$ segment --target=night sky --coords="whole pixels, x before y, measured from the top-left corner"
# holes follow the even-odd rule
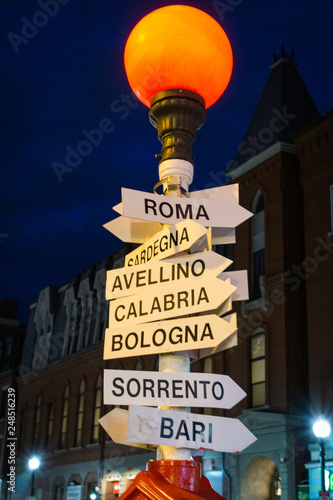
[[[156,8],[175,3],[155,0],[4,0],[0,8],[1,28],[1,160],[0,183],[1,188],[0,255],[1,267],[0,300],[5,297],[19,300],[19,319],[26,324],[29,311],[29,303],[37,298],[40,290],[51,284],[60,285],[121,246],[121,242],[101,226],[118,215],[111,208],[121,200],[121,186],[151,192],[158,179],[158,163],[154,155],[160,151],[156,130],[149,124],[147,108],[132,96],[123,65],[124,48],[129,33],[141,18]],[[226,0],[181,2],[204,10],[220,23],[230,39],[234,56],[234,71],[228,88],[218,102],[208,110],[206,124],[198,133],[194,147],[195,175],[191,190],[221,185],[224,181],[223,173],[237,154],[237,148],[243,139],[269,75],[274,51],[279,52],[283,43],[287,52],[294,50],[299,71],[321,115],[332,108],[333,55],[332,32],[333,5],[331,0],[271,0]],[[84,155],[74,157],[72,152],[91,130],[97,128],[104,119],[111,120],[110,130]],[[57,175],[52,165],[56,162],[64,164],[70,151],[71,170]],[[125,94],[127,103],[119,102]]]

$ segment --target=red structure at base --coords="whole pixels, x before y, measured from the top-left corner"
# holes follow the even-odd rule
[[[213,490],[207,478],[201,475],[201,466],[198,462],[186,460],[162,460],[160,461],[152,461],[147,464],[147,470],[142,472],[138,473],[130,487],[118,498],[121,500],[183,500],[197,500],[201,499],[218,500],[224,500],[226,499]]]

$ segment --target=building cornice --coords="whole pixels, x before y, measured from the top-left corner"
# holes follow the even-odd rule
[[[284,152],[292,154],[297,154],[297,149],[295,145],[289,143],[281,142],[277,142],[271,146],[252,158],[237,167],[232,169],[228,174],[234,181],[237,178],[251,170],[268,159],[275,155],[279,153]]]

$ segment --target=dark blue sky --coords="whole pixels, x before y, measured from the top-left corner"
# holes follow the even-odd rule
[[[1,270],[0,297],[16,298],[20,301],[19,317],[24,323],[28,318],[29,302],[37,298],[40,290],[50,284],[59,285],[119,247],[122,243],[101,226],[115,217],[112,207],[121,200],[121,186],[151,192],[158,179],[158,164],[153,155],[161,151],[156,131],[148,122],[148,108],[132,98],[121,108],[121,96],[131,94],[123,66],[124,47],[130,31],[141,18],[156,8],[174,3],[154,0],[20,0],[4,0],[0,8],[1,26],[1,169],[0,176],[1,198],[0,239]],[[208,111],[206,124],[198,133],[194,148],[196,163],[192,191],[223,182],[221,173],[235,157],[270,73],[274,50],[278,52],[283,43],[287,51],[294,49],[299,71],[321,114],[332,108],[333,55],[332,32],[333,6],[331,0],[303,1],[226,0],[181,2],[202,9],[219,21],[229,37],[234,52],[234,69],[230,84],[222,98]],[[109,125],[101,139],[84,156],[73,158],[73,170],[57,176],[52,166],[56,162],[65,164],[68,152],[76,149],[87,133],[100,126],[101,122]]]

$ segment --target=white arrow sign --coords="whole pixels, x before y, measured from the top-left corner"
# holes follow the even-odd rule
[[[216,277],[233,262],[232,261],[212,251],[205,252],[182,256],[161,261],[155,261],[144,264],[107,271],[106,284],[106,291],[105,298],[108,300],[135,294],[155,288],[158,285],[169,285],[177,281],[181,287],[184,282],[189,282]]]
[[[128,412],[128,410],[116,408],[110,412],[105,415],[99,419],[99,422],[114,442],[120,444],[152,450],[156,449],[156,446],[143,443],[133,443],[127,441]]]
[[[205,407],[230,409],[245,397],[246,393],[227,375],[199,373],[156,372],[150,371],[139,372],[135,370],[104,370],[104,404],[111,405],[129,405],[162,406]]]
[[[163,287],[159,294],[155,291],[148,291],[144,294],[139,294],[114,300],[109,303],[109,328],[114,328],[118,326],[135,325],[142,323],[191,314],[196,313],[211,311],[218,309],[221,315],[231,309],[231,303],[228,299],[236,289],[229,281],[223,281],[216,278],[206,280],[183,284],[180,288],[178,284],[170,286]]]
[[[236,202],[230,199],[206,198],[180,198],[166,197],[125,188],[122,188],[123,214],[127,217],[134,217],[139,219],[167,224],[175,224],[185,219],[195,220],[205,226],[210,227],[215,227],[234,228],[252,216],[252,213],[242,207]]]
[[[125,327],[105,330],[104,355],[104,359],[117,359],[126,357],[139,356],[149,354],[159,354],[167,352],[175,352],[187,350],[205,349],[214,349],[218,346],[221,346],[229,337],[237,332],[237,326],[236,313],[221,318],[216,315],[207,315],[169,320],[159,322],[145,323],[133,327]]]
[[[162,224],[154,222],[145,221],[121,216],[103,225],[103,227],[120,239],[125,242],[132,243],[144,243],[147,239],[151,238],[162,229]],[[236,242],[235,229],[229,228],[217,228],[213,227],[211,235],[212,240],[212,244],[232,244]]]
[[[125,266],[131,266],[146,263],[153,260],[161,260],[181,252],[189,251],[191,253],[207,250],[211,243],[211,234],[207,229],[193,221],[189,220],[180,222],[176,225],[170,226],[164,229],[151,238],[138,248],[125,256]]]
[[[241,421],[237,419],[211,416],[194,414],[181,411],[173,411],[154,408],[135,406],[130,406],[128,424],[127,441],[134,442],[170,446],[194,449],[206,449],[215,451],[236,453],[240,452],[253,443],[257,439],[244,425]]]

